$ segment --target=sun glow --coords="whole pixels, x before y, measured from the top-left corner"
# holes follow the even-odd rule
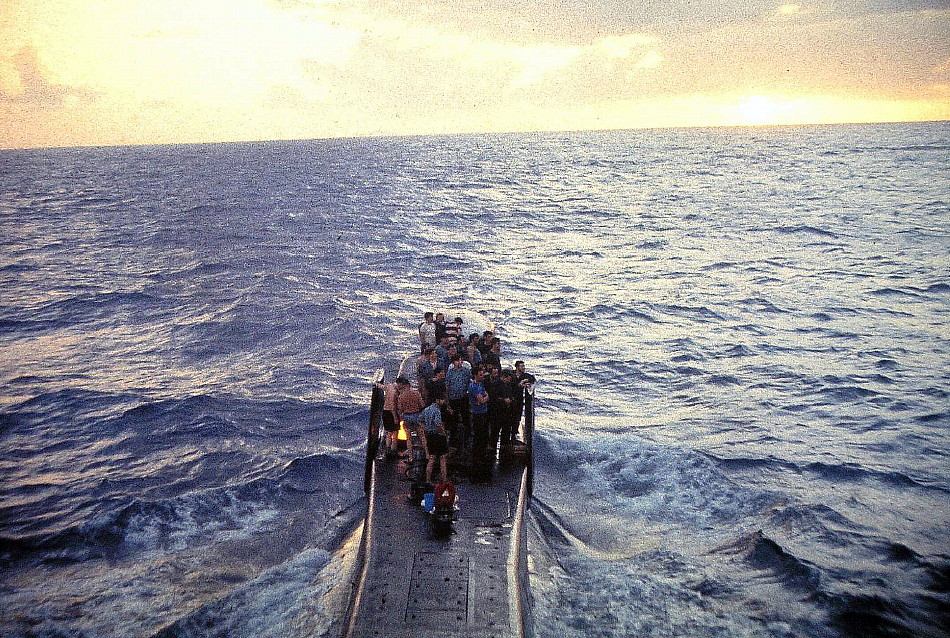
[[[736,107],[740,120],[738,123],[746,125],[764,125],[781,123],[781,119],[791,110],[788,104],[781,104],[768,97],[760,95],[754,95],[746,98]]]
[[[880,100],[824,95],[793,96],[756,94],[727,100],[719,107],[720,115],[717,119],[720,125],[733,126],[753,126],[849,123],[919,121],[946,119],[949,111],[944,100],[937,99],[899,100]]]
[[[563,29],[526,31],[486,12],[457,9],[450,3],[420,2],[426,11],[409,11],[389,3],[338,2],[334,0],[231,0],[0,0],[0,147],[226,141],[377,135],[700,126],[753,126],[950,119],[950,68],[943,45],[950,11],[897,12],[885,21],[855,20],[826,3],[779,2],[755,18],[739,17],[713,29],[665,29],[661,23],[610,19],[611,29],[577,29],[570,11],[560,13],[535,0],[518,3]],[[684,0],[670,0],[659,13],[689,4]]]

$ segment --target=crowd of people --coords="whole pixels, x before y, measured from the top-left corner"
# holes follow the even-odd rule
[[[515,362],[514,368],[501,368],[501,341],[491,330],[465,335],[463,318],[457,317],[447,323],[442,313],[426,312],[418,330],[421,353],[416,365],[416,387],[403,375],[391,383],[378,386],[384,391],[383,422],[390,454],[397,454],[399,423],[415,434],[427,457],[426,481],[431,483],[437,463],[443,480],[449,480],[448,456],[458,454],[461,462],[469,465],[473,477],[488,477],[496,455],[508,453],[518,439],[526,392],[535,382],[535,377],[526,371],[524,361]],[[407,455],[411,458],[414,444],[411,434],[408,438]]]

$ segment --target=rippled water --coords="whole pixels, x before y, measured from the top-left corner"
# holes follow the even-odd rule
[[[1,634],[15,636],[148,636],[172,624],[179,635],[298,636],[327,633],[333,614],[324,597],[340,574],[338,550],[359,519],[362,446],[369,370],[390,366],[411,349],[413,329],[425,309],[466,307],[497,323],[507,359],[524,358],[539,382],[538,475],[532,548],[536,633],[540,636],[937,636],[950,634],[950,448],[944,435],[950,422],[950,124],[936,124],[404,138],[164,147],[0,151],[0,566]]]

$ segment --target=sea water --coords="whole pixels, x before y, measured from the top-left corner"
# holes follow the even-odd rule
[[[7,636],[150,636],[170,626],[178,636],[318,636],[329,632],[336,612],[327,602],[340,577],[339,550],[362,516],[362,468],[370,375],[412,353],[423,311],[458,308],[480,312],[496,324],[507,363],[521,358],[538,378],[537,469],[530,552],[534,632],[544,636],[944,636],[950,627],[950,123],[563,133],[359,139],[205,145],[0,151],[0,634]]]

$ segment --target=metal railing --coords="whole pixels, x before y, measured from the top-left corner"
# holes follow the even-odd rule
[[[383,405],[385,399],[384,392],[376,385],[384,381],[385,375],[384,369],[379,369],[372,378],[370,410],[367,432],[367,441],[364,474],[364,492],[368,494],[371,488],[375,460],[379,452],[381,438]],[[528,478],[527,485],[529,498],[533,493],[534,470],[533,455],[533,440],[535,425],[535,389],[533,385],[525,388],[524,405],[524,424],[523,428],[524,442],[527,447],[527,462]],[[410,358],[407,358],[400,367],[401,372]]]
[[[527,491],[529,499],[533,494],[534,469],[533,456],[533,440],[535,425],[535,392],[534,385],[525,388],[524,409],[524,441],[527,447]]]
[[[385,374],[384,369],[379,369],[373,377],[368,428],[364,477],[364,493],[369,494],[371,488],[374,462],[379,450],[383,408],[385,398],[384,393],[376,384],[383,382]]]

